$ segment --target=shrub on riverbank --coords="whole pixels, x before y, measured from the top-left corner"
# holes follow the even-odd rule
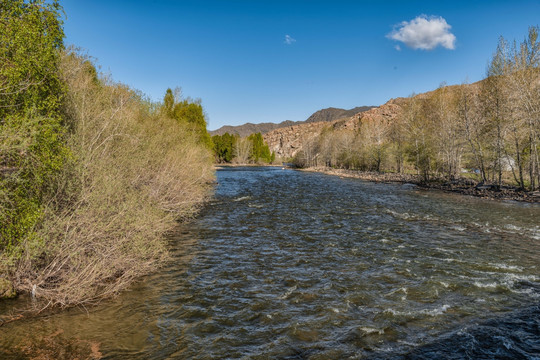
[[[18,272],[24,275],[24,282],[19,281],[18,287],[61,304],[67,304],[93,300],[119,291],[137,277],[153,269],[166,255],[164,233],[175,227],[175,220],[192,216],[207,194],[207,183],[212,177],[210,153],[186,126],[153,110],[153,105],[143,99],[141,95],[121,84],[112,83],[107,79],[98,79],[94,68],[87,59],[72,52],[63,55],[61,72],[68,88],[65,110],[71,132],[67,142],[74,155],[69,168],[57,180],[69,199],[67,204],[51,204],[40,232],[42,238],[47,238],[49,243],[44,254],[29,257],[19,263]]]
[[[190,126],[167,116],[160,110],[162,106],[146,100],[142,94],[99,74],[88,57],[74,50],[64,51],[61,45],[62,34],[58,43],[37,44],[36,49],[29,47],[27,56],[11,57],[14,52],[1,53],[9,64],[22,64],[31,55],[36,61],[27,66],[21,65],[19,78],[12,77],[6,62],[1,66],[0,79],[3,84],[13,78],[16,96],[26,102],[14,100],[14,107],[25,105],[13,115],[2,113],[0,144],[1,173],[0,178],[0,214],[3,226],[0,236],[0,278],[9,278],[18,291],[27,291],[51,305],[68,305],[92,302],[115,293],[129,285],[135,278],[152,270],[167,256],[164,234],[175,226],[177,220],[191,217],[209,193],[208,183],[213,179],[212,156],[208,148]],[[59,86],[49,90],[56,100],[52,111],[40,105],[51,94],[35,90],[48,79],[30,77],[41,58],[38,45],[48,48],[53,58],[47,68],[58,80]],[[14,2],[12,12],[6,11],[7,6],[1,4],[2,17],[19,19],[24,11],[35,12],[29,19],[51,17],[60,28],[57,5],[47,9],[40,1],[27,4],[23,0]],[[21,24],[10,36],[19,36],[25,24]],[[35,35],[39,37],[50,29],[43,26]],[[2,29],[2,37],[9,33]],[[22,41],[19,48],[24,49]]]

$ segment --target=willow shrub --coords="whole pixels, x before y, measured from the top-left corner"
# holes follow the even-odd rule
[[[38,237],[48,240],[46,246],[30,252],[18,263],[17,273],[20,279],[16,284],[19,289],[29,291],[53,304],[67,305],[94,301],[117,292],[128,285],[133,279],[154,269],[167,255],[164,234],[175,226],[177,220],[192,216],[209,193],[209,183],[213,178],[212,157],[207,147],[198,141],[198,136],[181,123],[160,114],[155,105],[147,101],[138,93],[125,86],[97,76],[96,70],[89,60],[75,51],[68,51],[61,59],[61,77],[67,86],[64,114],[70,133],[66,142],[72,153],[71,160],[56,181],[57,197],[48,203]]]

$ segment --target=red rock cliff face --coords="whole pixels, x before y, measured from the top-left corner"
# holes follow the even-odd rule
[[[363,122],[374,122],[383,124],[387,124],[397,117],[401,113],[402,106],[406,99],[399,98],[390,100],[385,104],[367,111],[358,113],[349,118],[341,119],[330,122],[320,122],[308,123],[272,130],[262,136],[269,146],[270,150],[275,152],[276,156],[286,159],[294,157],[302,148],[305,144],[319,136],[323,129],[329,127],[338,130],[358,131]]]
[[[277,157],[286,158],[292,158],[302,149],[303,144],[313,139],[318,136],[324,127],[331,126],[332,123],[326,122],[316,122],[312,123],[309,123],[276,129],[265,134],[263,136],[271,151],[275,152]]]

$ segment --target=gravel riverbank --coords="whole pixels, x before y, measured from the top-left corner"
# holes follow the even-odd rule
[[[540,203],[540,191],[531,192],[520,190],[514,187],[504,186],[498,189],[494,186],[480,184],[471,179],[463,178],[452,181],[451,182],[437,179],[426,183],[421,180],[417,175],[408,174],[368,172],[362,171],[321,167],[313,167],[300,170],[304,171],[317,172],[341,177],[362,179],[366,181],[379,182],[409,183],[425,189],[435,189],[472,196],[491,199],[506,200],[511,200],[535,203]]]

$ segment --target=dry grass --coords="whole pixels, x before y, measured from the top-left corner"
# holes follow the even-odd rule
[[[209,193],[208,183],[213,179],[212,159],[209,151],[197,142],[196,135],[176,121],[163,117],[137,93],[123,85],[113,83],[106,79],[97,79],[92,66],[85,58],[72,52],[63,56],[61,68],[64,79],[68,86],[66,117],[72,133],[68,142],[73,154],[73,161],[58,179],[60,191],[50,199],[43,224],[39,231],[37,243],[23,243],[24,255],[17,264],[15,285],[19,290],[28,291],[52,305],[69,305],[94,302],[117,293],[138,277],[156,268],[168,256],[163,235],[174,227],[178,219],[186,219],[193,215]]]

